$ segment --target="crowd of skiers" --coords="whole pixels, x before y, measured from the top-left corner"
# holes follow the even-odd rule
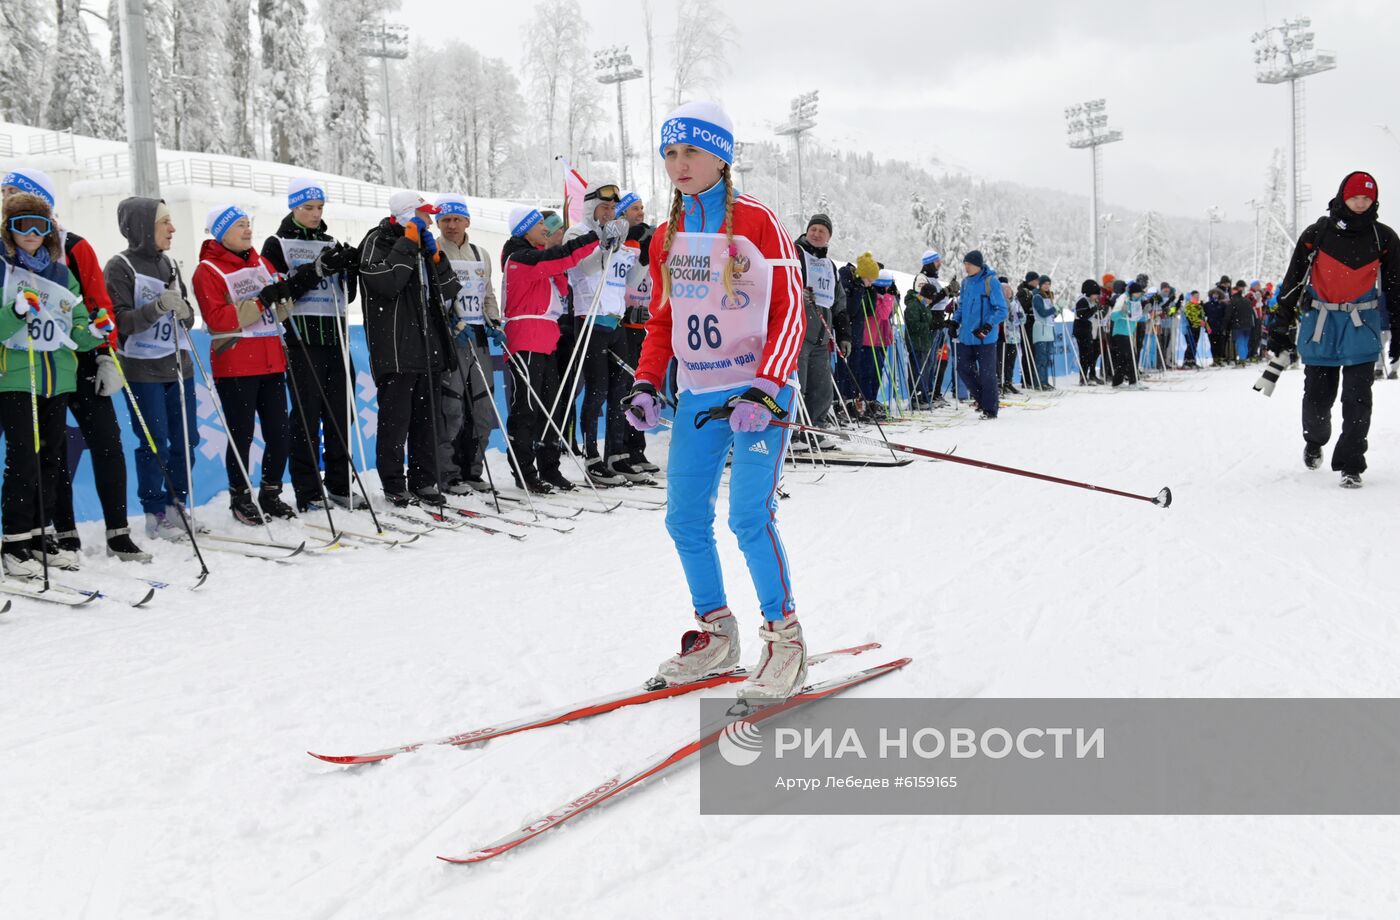
[[[350,509],[364,505],[354,489],[347,306],[359,299],[378,404],[376,460],[384,497],[391,505],[443,504],[444,494],[486,489],[485,450],[491,430],[505,428],[516,486],[540,494],[579,486],[560,469],[567,452],[578,454],[584,474],[600,487],[653,481],[644,436],[623,420],[651,306],[649,255],[654,228],[638,195],[607,183],[589,187],[582,220],[569,228],[558,213],[523,206],[510,213],[510,238],[495,258],[470,239],[471,213],[463,196],[396,192],[386,217],[357,244],[336,239],[322,218],[326,189],[314,178],[289,182],[286,217],[258,248],[250,216],[235,204],[214,208],[189,284],[168,254],[176,228],[164,201],[132,197],[120,203],[116,218],[129,246],[102,265],[89,242],[56,222],[53,186],[38,170],[15,170],[4,177],[4,299],[0,317],[0,419],[6,442],[3,535],[5,573],[31,576],[42,559],[61,568],[78,564],[65,426],[70,410],[87,443],[112,555],[131,561],[150,558],[131,539],[126,506],[127,468],[113,397],[122,392],[137,437],[134,464],[147,537],[178,539],[190,524],[184,513],[197,442],[195,375],[205,376],[229,438],[225,461],[232,516],[247,524],[292,517],[327,502]],[[802,395],[797,411],[818,427],[881,419],[902,392],[910,409],[941,409],[950,397],[969,399],[985,418],[995,418],[1002,395],[1027,389],[1052,390],[1059,304],[1051,277],[1031,271],[1015,286],[974,249],[945,283],[941,253],[925,251],[910,289],[901,295],[892,272],[867,252],[839,267],[828,253],[836,230],[829,215],[814,214],[797,240],[806,326],[797,365]],[[1078,384],[1136,388],[1143,368],[1196,368],[1203,336],[1216,366],[1255,364],[1282,345],[1295,316],[1274,284],[1223,278],[1205,294],[1106,275],[1082,282],[1065,346],[1077,359]],[[496,354],[503,356],[512,385],[505,419],[494,401]],[[211,337],[207,364],[188,335],[198,314]],[[264,445],[258,470],[249,467],[256,427]],[[288,465],[295,508],[281,497]]]

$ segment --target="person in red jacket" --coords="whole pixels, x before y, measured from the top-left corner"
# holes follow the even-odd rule
[[[561,452],[559,433],[568,408],[560,399],[552,423],[547,410],[556,403],[560,382],[555,354],[560,336],[558,318],[564,311],[568,289],[566,273],[600,246],[600,233],[590,231],[557,246],[547,247],[548,231],[542,214],[535,208],[521,207],[512,210],[509,220],[512,235],[502,249],[503,288],[506,350],[513,376],[507,428],[515,480],[520,487],[542,495],[556,488],[566,492],[576,487],[558,471]],[[618,246],[625,237],[629,226],[625,219],[617,219],[601,227],[602,239],[610,246]]]
[[[678,400],[668,459],[666,524],[683,564],[698,628],[683,635],[680,653],[660,664],[656,683],[681,683],[738,666],[739,631],[727,604],[713,529],[717,491],[732,449],[728,521],[746,558],[764,618],[760,662],[737,692],[741,699],[783,699],[800,689],[806,676],[806,649],[793,595],[791,569],[776,525],[777,491],[788,440],[787,429],[769,424],[788,415],[796,395],[793,381],[805,333],[801,267],[794,244],[775,212],[754,198],[736,193],[732,181],[733,135],[730,117],[714,103],[688,103],[673,111],[662,125],[660,151],[675,189],[668,220],[653,236],[649,261],[655,297],[633,389],[627,400],[629,422],[642,431],[658,425],[663,381],[674,357]]]
[[[226,461],[232,516],[247,525],[261,525],[264,514],[279,518],[295,518],[295,511],[280,498],[289,449],[285,353],[278,335],[293,306],[292,290],[286,281],[274,281],[274,270],[253,247],[251,217],[239,207],[230,204],[210,211],[205,225],[212,239],[204,241],[192,280],[202,319],[211,333],[211,374],[229,431]],[[264,446],[259,494],[255,505],[245,478],[256,422],[260,422]]]
[[[77,352],[78,362],[75,392],[68,396],[68,406],[82,434],[91,458],[94,481],[105,520],[108,554],[124,561],[148,562],[151,557],[134,543],[129,535],[126,459],[112,397],[121,390],[121,381],[112,353],[117,347],[116,331],[94,350]],[[71,231],[61,230],[63,260],[78,279],[83,300],[92,313],[105,308],[109,315],[115,315],[101,266],[90,242]],[[50,508],[59,553],[75,567],[82,545],[76,528],[69,457],[65,451],[60,457],[62,475],[58,478],[54,507]],[[56,196],[53,184],[45,172],[17,168],[0,180],[0,191],[5,199],[20,191],[40,195],[54,209]]]

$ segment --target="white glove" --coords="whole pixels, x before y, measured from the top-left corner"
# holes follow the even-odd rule
[[[616,249],[626,237],[630,228],[630,223],[625,219],[619,218],[608,222],[601,227],[600,237],[605,248]]]
[[[122,387],[121,375],[113,356],[106,354],[98,354],[97,359],[97,370],[95,380],[95,390],[98,396],[105,397],[110,397],[121,391]]]

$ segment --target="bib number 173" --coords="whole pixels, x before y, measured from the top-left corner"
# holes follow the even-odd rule
[[[700,351],[703,345],[713,349],[718,349],[722,344],[722,338],[719,327],[717,316],[710,314],[703,317],[692,313],[687,319],[687,343],[692,351]]]

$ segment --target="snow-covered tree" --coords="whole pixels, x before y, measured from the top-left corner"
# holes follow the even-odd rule
[[[262,70],[270,139],[270,156],[277,162],[310,166],[316,162],[319,129],[311,99],[312,82],[306,76],[310,60],[307,33],[307,9],[305,0],[259,0],[258,16],[261,27]]]
[[[1292,255],[1293,245],[1287,233],[1287,180],[1282,150],[1275,148],[1266,176],[1265,191],[1262,210],[1256,217],[1260,224],[1257,230],[1260,248],[1258,270],[1262,278],[1278,281],[1282,279]]]
[[[121,136],[120,122],[113,103],[110,77],[81,17],[79,0],[58,0],[58,47],[63,49],[63,66],[56,74],[49,103],[47,123],[52,128],[102,138],[112,138]]]
[[[677,25],[671,41],[672,62],[671,99],[672,107],[688,100],[695,94],[715,91],[729,72],[728,52],[736,46],[739,35],[730,18],[713,0],[693,0],[679,6]]]
[[[984,255],[990,264],[1001,273],[1009,275],[1012,271],[1012,261],[1013,251],[1011,237],[1004,228],[998,227],[992,233],[986,242]]]
[[[949,245],[953,254],[947,261],[959,262],[965,254],[976,247],[974,232],[972,212],[972,205],[970,199],[964,198],[960,203],[958,212],[950,231]]]
[[[507,164],[520,161],[515,143],[524,106],[517,79],[503,60],[493,58],[485,62],[482,81],[483,93],[487,101],[484,116],[485,127],[482,139],[482,179],[478,194],[493,196],[504,194],[512,177]]]
[[[172,78],[170,87],[166,88],[173,96],[173,142],[181,150],[223,153],[227,119],[227,100],[226,83],[228,71],[227,53],[224,44],[225,9],[223,0],[180,0],[173,5],[172,56]],[[157,86],[152,91],[159,94],[163,89]]]
[[[226,147],[229,154],[251,158],[256,156],[253,113],[258,104],[259,91],[252,76],[258,65],[253,52],[252,27],[252,0],[227,0],[225,27],[229,89],[228,95],[229,115],[227,129]]]
[[[382,5],[371,0],[321,0],[321,12],[324,28],[324,48],[327,98],[322,122],[326,127],[322,162],[329,171],[368,181],[380,181],[383,177],[376,144],[369,127],[370,110],[366,85],[367,70],[361,54],[360,25],[374,22],[381,13]]]
[[[1137,273],[1147,273],[1154,282],[1162,280],[1162,274],[1170,256],[1170,244],[1162,216],[1155,211],[1148,210],[1137,224],[1132,261],[1132,272]]]
[[[937,249],[945,236],[947,222],[946,209],[942,201],[938,201],[929,213],[923,228],[922,240],[926,247]]]
[[[1032,263],[1036,260],[1037,251],[1035,235],[1029,220],[1024,214],[1018,222],[1015,244],[1015,252],[1014,259],[1017,269],[1022,273],[1037,269]]]
[[[50,4],[38,4],[28,0],[0,0],[0,119],[36,126],[42,125],[43,111],[48,100],[45,77],[49,69],[46,65],[53,36]]]

